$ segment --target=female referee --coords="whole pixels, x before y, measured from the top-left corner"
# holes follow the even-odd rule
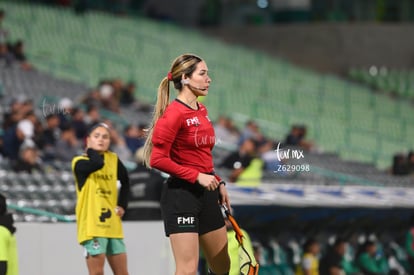
[[[106,124],[102,123],[97,123],[91,127],[86,140],[87,144],[86,155],[78,156],[72,160],[72,169],[75,177],[77,197],[76,214],[78,242],[84,247],[87,266],[90,275],[104,274],[104,268],[105,258],[107,259],[112,270],[115,275],[128,275],[126,250],[123,238],[124,237],[121,219],[126,210],[129,190],[129,178],[126,169],[115,153],[109,151],[110,141],[110,130]],[[117,186],[118,180],[121,185],[119,195]]]
[[[145,163],[149,166],[162,171],[170,175],[163,189],[161,201],[161,208],[164,221],[165,233],[169,237],[176,265],[176,275],[188,275],[197,273],[200,246],[209,266],[209,274],[229,274],[230,262],[227,249],[227,233],[219,203],[225,204],[230,207],[228,194],[224,182],[214,172],[211,150],[215,143],[215,134],[205,106],[197,101],[198,96],[206,96],[211,82],[206,63],[198,56],[191,54],[184,54],[175,59],[169,72],[159,84],[157,102],[155,108],[152,125],[145,144]],[[170,103],[170,81],[178,92],[178,96]]]

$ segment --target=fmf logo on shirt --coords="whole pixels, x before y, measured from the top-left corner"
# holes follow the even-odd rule
[[[192,118],[186,119],[187,126],[193,125],[197,125],[196,126],[200,125],[200,122],[197,116]]]

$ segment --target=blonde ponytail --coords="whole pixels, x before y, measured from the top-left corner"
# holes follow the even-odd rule
[[[155,106],[152,120],[144,146],[144,156],[143,161],[146,167],[150,168],[150,158],[153,146],[152,142],[153,130],[155,125],[157,121],[163,114],[169,103],[170,97],[169,81],[166,76],[161,82],[158,88],[156,105]]]

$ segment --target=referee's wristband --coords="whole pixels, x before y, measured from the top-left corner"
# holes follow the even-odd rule
[[[222,185],[226,186],[226,182],[224,181],[220,181],[219,184],[219,186]]]

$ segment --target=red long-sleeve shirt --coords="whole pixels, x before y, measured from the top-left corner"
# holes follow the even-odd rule
[[[199,173],[211,173],[214,171],[213,160],[211,151],[215,143],[215,135],[213,126],[208,117],[208,113],[206,107],[198,102],[199,110],[194,110],[177,99],[169,104],[164,113],[158,120],[154,127],[152,139],[153,147],[150,162],[151,167],[155,168],[169,174],[174,177],[180,178],[192,183],[196,182]],[[220,177],[216,176],[219,181]]]

